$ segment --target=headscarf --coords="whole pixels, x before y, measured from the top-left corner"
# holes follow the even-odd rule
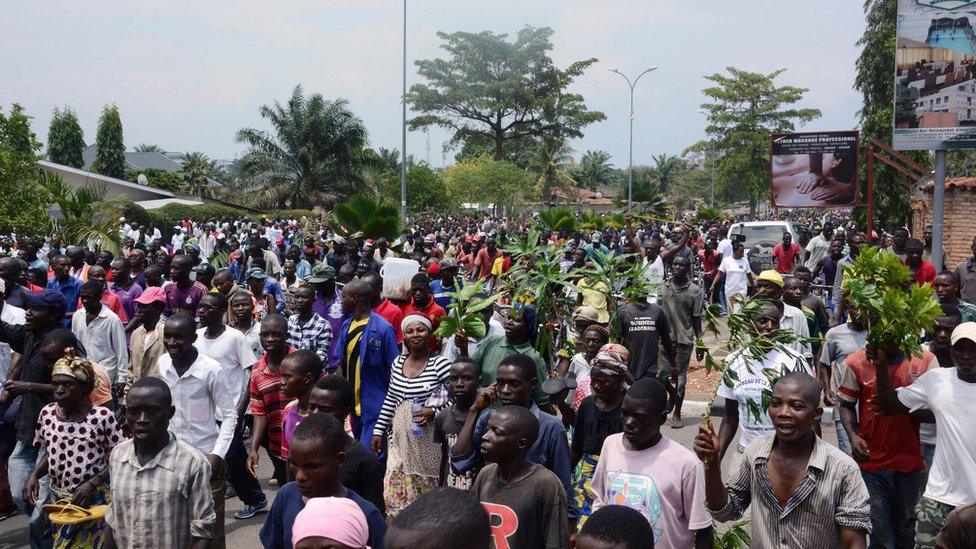
[[[406,332],[409,325],[416,323],[420,323],[427,327],[428,331],[432,329],[432,321],[426,316],[419,313],[411,313],[406,315],[401,322],[401,332]]]
[[[610,332],[608,327],[600,324],[592,324],[586,328],[583,332],[585,338],[585,334],[592,331],[598,333],[600,337],[604,340],[609,341],[610,336]]]
[[[99,379],[95,374],[93,365],[91,361],[85,358],[74,356],[73,352],[69,351],[65,357],[55,362],[52,371],[52,377],[55,375],[64,375],[75,378],[78,382],[91,384],[93,388],[99,386]]]
[[[353,548],[363,548],[368,549],[369,530],[365,516],[360,508],[354,501],[344,497],[319,497],[310,499],[296,517],[292,529],[292,546],[297,545],[299,541],[312,537],[321,537],[328,538]]]
[[[602,347],[591,362],[591,367],[595,369],[600,369],[610,374],[619,376],[627,383],[633,383],[634,379],[628,367],[630,357],[630,353],[623,345],[616,343],[608,343]]]

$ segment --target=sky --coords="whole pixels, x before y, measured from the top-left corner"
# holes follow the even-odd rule
[[[107,103],[119,106],[128,150],[141,143],[157,144],[169,151],[201,151],[215,159],[233,159],[247,149],[234,138],[241,127],[270,128],[259,115],[259,106],[287,100],[296,84],[331,99],[343,97],[365,124],[373,147],[401,148],[402,0],[314,0],[129,2],[35,0],[10,4],[4,11],[4,32],[0,34],[0,108],[20,102],[34,118],[33,129],[44,143],[53,108],[66,105],[77,111],[88,144],[94,141],[99,112]],[[407,84],[418,82],[412,60],[443,56],[437,31],[514,33],[525,26],[554,28],[552,57],[559,67],[590,56],[599,59],[571,88],[585,97],[588,108],[605,112],[606,120],[586,127],[584,137],[570,143],[577,157],[589,149],[610,151],[614,166],[628,166],[628,86],[611,68],[634,76],[650,65],[660,67],[639,80],[635,94],[634,165],[651,163],[651,154],[676,154],[704,136],[704,117],[698,113],[709,75],[731,66],[763,73],[786,67],[776,83],[810,88],[801,106],[820,108],[824,114],[804,130],[839,130],[855,128],[861,95],[853,88],[858,39],[865,28],[860,0],[517,0],[470,1],[407,0]],[[441,154],[449,135],[442,129],[408,133],[407,152],[435,167],[452,164],[455,151]]]

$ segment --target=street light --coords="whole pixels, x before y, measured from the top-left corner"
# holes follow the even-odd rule
[[[407,55],[406,51],[407,43],[407,0],[403,0],[403,48],[402,81],[402,133],[401,156],[401,220],[405,229],[407,222],[407,171],[406,148],[406,93]]]
[[[711,175],[711,208],[715,209],[715,166],[717,162],[717,151],[715,143],[711,142]],[[709,113],[703,109],[697,109],[697,112],[707,117]]]
[[[635,117],[634,110],[634,89],[639,79],[644,75],[657,69],[657,66],[651,66],[638,75],[633,81],[617,69],[610,69],[610,71],[623,77],[628,83],[630,90],[630,103],[629,154],[628,177],[628,198],[627,207],[629,213],[632,206],[632,178],[633,156],[633,122]]]

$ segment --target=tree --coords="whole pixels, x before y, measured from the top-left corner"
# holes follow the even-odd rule
[[[863,49],[855,65],[857,70],[854,87],[862,93],[863,105],[859,112],[861,141],[868,144],[874,138],[891,145],[894,93],[892,78],[895,71],[897,0],[865,0],[866,29],[857,44]],[[910,213],[909,194],[901,183],[904,177],[881,162],[876,162],[874,172],[874,219],[883,220],[888,230],[903,226]],[[924,166],[931,166],[929,155],[926,151],[906,152],[904,154]],[[866,162],[861,162],[862,197],[866,197]],[[855,212],[860,221],[864,220],[864,207],[859,207]]]
[[[361,231],[366,238],[378,239],[384,237],[391,241],[401,236],[399,208],[396,204],[360,194],[353,196],[345,202],[336,204],[329,220],[330,227],[341,235],[348,235]]]
[[[400,152],[396,149],[388,149],[384,147],[380,147],[376,151],[377,158],[383,169],[390,172],[399,174],[401,170],[401,157]]]
[[[688,170],[687,162],[683,159],[677,156],[665,154],[661,154],[656,156],[652,155],[652,159],[655,165],[660,190],[665,193],[669,192],[682,175]]]
[[[41,146],[30,128],[31,117],[27,115],[21,105],[13,104],[7,115],[0,108],[0,194],[3,198],[0,202],[0,233],[5,234],[14,233],[33,235],[44,234],[48,218],[44,210],[45,196],[43,189],[38,184],[39,170],[36,163],[36,155]]]
[[[441,176],[424,162],[408,165],[407,184],[407,201],[409,214],[436,210],[442,213],[455,207],[460,204],[448,196],[444,182]],[[381,198],[396,204],[400,203],[401,187],[400,173],[397,171],[384,174],[379,194]]]
[[[214,162],[201,152],[185,153],[180,174],[184,190],[189,194],[203,198],[209,195],[208,186],[211,178],[219,171]]]
[[[588,188],[594,189],[600,186],[609,185],[613,179],[613,169],[610,163],[611,156],[608,152],[601,150],[595,151],[588,151],[581,157],[578,170],[576,174],[576,180]]]
[[[134,183],[139,183],[139,175],[144,175],[148,181],[148,186],[172,192],[180,192],[183,184],[182,179],[180,174],[154,168],[142,168],[136,169],[126,170],[124,180]]]
[[[125,168],[123,130],[118,110],[115,104],[104,108],[100,117],[96,135],[96,147],[95,156],[92,166],[94,172],[119,179],[124,178]]]
[[[565,189],[576,186],[576,182],[570,174],[574,172],[576,167],[572,157],[572,150],[563,139],[549,137],[542,140],[532,149],[527,152],[526,163],[530,171],[534,173],[534,191],[542,200],[547,201],[551,199],[553,190],[557,188]]]
[[[67,184],[57,175],[43,172],[39,179],[40,184],[45,188],[60,212],[60,217],[52,222],[51,232],[64,242],[85,245],[95,250],[107,250],[118,256],[120,252],[120,236],[117,220],[127,205],[126,199],[120,197],[110,200],[105,199],[106,189],[104,185],[95,185],[89,184],[83,187],[73,188]]]
[[[770,185],[769,134],[795,131],[796,127],[819,117],[822,112],[812,108],[791,108],[792,105],[802,100],[808,89],[791,86],[778,86],[773,82],[785,69],[776,70],[768,74],[751,72],[728,66],[729,75],[714,74],[705,78],[716,84],[702,91],[712,102],[701,105],[707,111],[708,123],[706,131],[712,139],[711,143],[703,141],[691,146],[691,150],[702,150],[712,147],[727,153],[718,161],[717,176],[726,183],[744,192],[749,201],[750,215],[754,215],[758,201],[768,193]]]
[[[406,97],[413,110],[423,113],[409,121],[411,131],[434,125],[453,131],[451,145],[463,144],[472,139],[491,146],[494,159],[504,159],[508,143],[546,136],[553,136],[565,139],[582,137],[582,128],[591,123],[605,119],[604,113],[588,110],[581,95],[566,92],[567,87],[587,68],[598,60],[594,58],[574,62],[564,70],[557,68],[550,57],[552,29],[524,27],[511,42],[507,34],[455,32],[450,34],[438,32],[450,59],[417,60],[418,72],[427,82],[413,85]]]
[[[56,107],[53,113],[48,134],[48,148],[47,155],[49,161],[62,165],[77,168],[81,168],[85,165],[82,154],[85,147],[83,132],[74,111],[66,107],[62,110]]]
[[[250,148],[240,162],[241,174],[258,194],[258,204],[280,209],[333,204],[357,192],[364,183],[362,172],[370,163],[365,150],[369,140],[363,121],[349,109],[346,99],[327,100],[317,93],[306,97],[300,85],[295,87],[292,95],[284,106],[276,101],[273,107],[263,105],[258,112],[274,127],[272,133],[246,127],[237,133],[237,141],[248,144]]]
[[[153,144],[140,144],[135,147],[135,152],[154,152],[162,154],[165,152],[160,146]]]
[[[523,199],[531,191],[532,175],[510,162],[494,159],[486,155],[478,158],[466,160],[457,163],[445,170],[442,175],[448,196],[461,203],[469,203],[492,204],[496,206],[509,207]]]

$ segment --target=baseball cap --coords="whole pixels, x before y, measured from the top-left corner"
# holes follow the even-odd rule
[[[245,277],[247,279],[253,278],[260,279],[267,279],[267,274],[261,268],[253,267],[247,271]]]
[[[771,282],[775,284],[781,288],[785,286],[785,282],[782,276],[779,272],[770,269],[762,271],[757,278],[757,280],[763,280]]]
[[[335,279],[336,275],[334,268],[324,263],[319,263],[312,268],[311,275],[309,282],[312,283],[323,283]]]
[[[215,267],[211,264],[206,262],[202,262],[202,263],[194,268],[193,271],[197,273],[206,274],[214,274],[216,271]]]
[[[163,289],[159,287],[149,287],[137,298],[133,301],[140,304],[147,305],[157,302],[166,303],[166,295]]]
[[[975,343],[976,343],[976,322],[965,322],[958,325],[953,331],[950,340],[953,345],[963,339],[967,339]]]
[[[57,290],[45,289],[38,293],[34,293],[28,292],[23,295],[31,308],[32,307],[52,309],[64,311],[67,307],[67,302],[65,296]]]

